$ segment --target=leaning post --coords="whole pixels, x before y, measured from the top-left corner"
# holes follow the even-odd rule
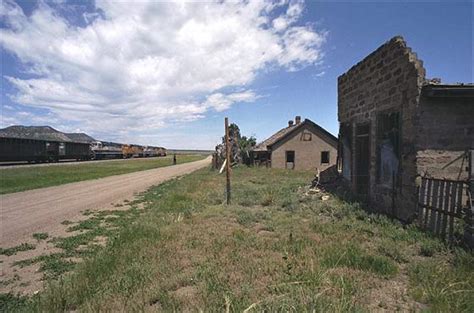
[[[230,149],[229,130],[228,119],[229,118],[225,117],[225,137],[226,157],[226,198],[228,206],[231,202],[231,197],[230,172],[231,169],[230,164]]]

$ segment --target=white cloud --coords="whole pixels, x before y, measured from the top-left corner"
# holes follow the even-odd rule
[[[216,93],[209,95],[204,103],[204,108],[212,108],[219,112],[227,109],[231,107],[233,103],[240,102],[252,102],[259,98],[253,91],[246,91],[242,92],[238,92],[229,94]]]
[[[132,4],[128,2],[96,1],[96,12],[81,13],[87,23],[85,27],[75,26],[57,11],[58,5],[51,7],[41,2],[29,17],[13,2],[3,0],[0,6],[0,18],[7,27],[0,29],[0,45],[18,57],[30,78],[5,77],[18,90],[12,99],[20,104],[47,109],[51,115],[63,120],[82,123],[82,127],[90,131],[124,133],[137,131],[145,125],[149,129],[157,129],[169,122],[186,122],[204,117],[209,110],[223,111],[240,102],[254,102],[259,96],[249,88],[259,72],[268,67],[277,65],[290,72],[320,62],[326,33],[315,29],[310,25],[297,25],[303,11],[303,3],[299,1],[263,2],[265,1],[248,1],[205,3],[180,2],[172,3],[147,2],[143,1]],[[285,9],[278,16],[276,8]]]

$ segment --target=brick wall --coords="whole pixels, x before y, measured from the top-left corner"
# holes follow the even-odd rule
[[[317,167],[321,171],[322,171],[336,164],[337,154],[337,148],[331,145],[326,141],[319,137],[320,135],[309,125],[305,125],[298,131],[291,136],[274,145],[272,148],[271,162],[272,168],[286,168],[286,151],[295,151],[295,170],[308,170],[316,172]],[[321,151],[330,151],[330,160],[329,164],[321,164]],[[309,132],[312,134],[311,141],[302,141],[302,132]]]

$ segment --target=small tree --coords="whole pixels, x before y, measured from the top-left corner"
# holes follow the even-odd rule
[[[231,149],[231,163],[243,163],[248,164],[250,163],[249,152],[256,144],[256,138],[253,136],[249,137],[241,136],[240,129],[237,124],[231,123],[229,126],[229,138]],[[216,151],[221,159],[225,159],[225,135],[222,138],[222,144],[216,146]]]

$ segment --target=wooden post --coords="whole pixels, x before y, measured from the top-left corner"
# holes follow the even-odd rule
[[[231,195],[230,174],[231,169],[230,164],[230,153],[231,146],[230,148],[229,130],[228,119],[229,118],[225,117],[225,131],[226,151],[226,192],[227,204],[229,205],[231,202]]]
[[[464,239],[466,244],[469,248],[474,249],[474,150],[467,151],[468,157],[468,195],[470,195],[470,198],[468,198],[467,208],[465,213],[465,226]]]

